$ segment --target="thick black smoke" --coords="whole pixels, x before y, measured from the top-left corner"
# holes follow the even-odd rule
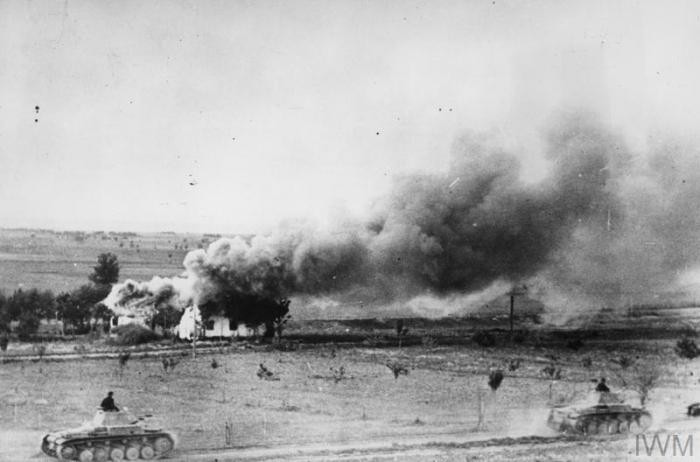
[[[177,297],[201,305],[219,300],[253,296],[273,300],[298,295],[316,297],[362,297],[388,303],[428,294],[437,297],[451,297],[520,282],[532,282],[539,296],[556,304],[570,296],[594,305],[618,305],[648,298],[670,288],[679,273],[699,263],[698,241],[700,218],[696,205],[700,196],[700,160],[693,148],[665,143],[654,146],[650,153],[631,153],[621,138],[587,115],[571,114],[562,117],[546,134],[546,156],[552,166],[543,180],[534,184],[521,180],[519,159],[480,135],[466,135],[455,142],[450,166],[444,174],[407,175],[397,179],[390,193],[375,203],[366,221],[345,222],[334,231],[323,232],[304,226],[288,227],[273,235],[218,240],[206,250],[195,250],[185,258],[185,282],[167,286],[191,288],[191,293]]]

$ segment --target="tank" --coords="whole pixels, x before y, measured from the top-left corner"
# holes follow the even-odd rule
[[[68,461],[76,460],[82,462],[99,462],[129,460],[150,460],[167,456],[175,448],[175,439],[174,435],[151,426],[147,416],[136,418],[126,412],[106,412],[99,410],[92,421],[86,422],[78,428],[49,433],[42,440],[42,451],[49,456]]]
[[[623,402],[618,396],[612,393],[597,393],[593,395],[589,395],[588,399],[576,405],[555,407],[551,411],[547,423],[549,427],[559,432],[563,432],[589,435],[604,434],[620,434],[631,433],[638,434],[648,429],[652,422],[652,415],[643,408],[636,408]]]

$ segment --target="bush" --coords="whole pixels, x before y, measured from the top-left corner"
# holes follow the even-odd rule
[[[408,375],[409,371],[407,366],[397,361],[390,361],[385,364],[392,372],[396,380],[401,375]]]
[[[676,342],[675,351],[680,357],[688,359],[693,359],[698,356],[700,356],[700,350],[692,339],[687,336]]]
[[[128,324],[126,325],[118,326],[112,331],[116,334],[116,338],[112,339],[112,343],[124,346],[137,345],[157,340],[161,337],[148,328],[138,324]]]
[[[473,335],[472,340],[480,346],[485,347],[492,347],[496,345],[496,340],[494,336],[490,332],[486,331],[480,330]]]
[[[495,392],[499,387],[503,381],[504,375],[503,371],[499,370],[495,370],[490,372],[488,382],[489,387]]]

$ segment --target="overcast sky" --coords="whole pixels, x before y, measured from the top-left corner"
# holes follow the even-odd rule
[[[166,1],[64,1],[0,1],[0,226],[100,230],[223,232],[261,232],[283,219],[307,217],[320,221],[340,213],[361,215],[373,198],[387,190],[393,176],[408,172],[445,170],[454,138],[468,130],[496,132],[525,162],[524,175],[535,182],[547,167],[539,157],[538,135],[559,107],[581,107],[598,112],[603,120],[624,131],[633,146],[642,146],[646,135],[658,129],[692,135],[700,115],[700,6],[698,2],[482,1]]]

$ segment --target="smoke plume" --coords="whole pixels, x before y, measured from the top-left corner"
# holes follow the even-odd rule
[[[266,236],[224,238],[186,255],[183,276],[137,284],[131,281],[115,286],[107,301],[114,310],[165,303],[178,307],[217,301],[224,291],[270,299],[297,296],[309,300],[361,300],[365,305],[400,304],[423,315],[432,310],[444,314],[464,303],[505,293],[512,284],[527,283],[532,289],[531,295],[558,309],[575,302],[584,307],[618,306],[644,301],[672,288],[678,276],[700,262],[697,242],[700,217],[696,204],[700,198],[700,157],[692,146],[657,140],[646,153],[631,153],[622,138],[587,114],[563,115],[546,133],[546,157],[551,166],[545,178],[534,184],[521,180],[519,159],[484,135],[466,134],[455,142],[449,167],[445,173],[409,175],[397,178],[389,194],[375,202],[366,220],[347,220],[334,230],[322,231],[299,223]]]

